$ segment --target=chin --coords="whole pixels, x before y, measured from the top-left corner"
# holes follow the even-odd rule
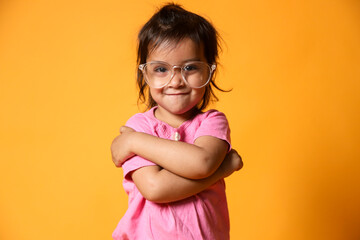
[[[182,115],[187,113],[193,109],[195,108],[193,106],[192,108],[188,108],[172,109],[167,110],[173,114],[178,115]]]

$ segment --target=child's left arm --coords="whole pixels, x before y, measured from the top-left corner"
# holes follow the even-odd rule
[[[199,193],[214,184],[221,179],[224,178],[241,169],[243,165],[242,160],[236,151],[232,149],[226,156],[224,160],[217,170],[209,177],[202,179],[192,179],[184,178],[180,176],[163,169],[159,166],[145,166],[128,173],[127,177],[132,179],[137,188],[144,198],[150,201],[160,203],[166,203],[181,200]]]
[[[191,144],[183,142],[164,139],[147,134],[146,133],[136,132],[132,129],[127,127],[121,127],[121,135],[115,138],[111,147],[113,159],[116,166],[120,166],[125,160],[134,155],[138,155],[153,162],[169,171],[186,178],[195,179],[203,179],[213,174],[220,165],[228,152],[229,145],[226,141],[210,136],[202,136],[196,139],[195,143]]]

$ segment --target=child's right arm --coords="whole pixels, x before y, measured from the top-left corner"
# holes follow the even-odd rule
[[[218,169],[210,176],[206,178],[196,180],[184,178],[166,170],[158,166],[149,166],[140,168],[132,173],[132,178],[136,186],[144,197],[145,198],[150,201],[161,203],[177,201],[194,195],[208,188],[219,180],[228,176],[234,172],[242,168],[243,164],[241,158],[235,150],[231,150],[226,156],[226,157]]]
[[[206,178],[216,171],[225,157],[229,147],[228,143],[220,139],[210,136],[203,136],[196,139],[195,143],[191,144],[184,142],[165,139],[157,137],[144,133],[136,132],[130,128],[122,128],[127,131],[115,138],[111,147],[112,151],[113,160],[117,166],[119,166],[118,159],[126,159],[134,155],[138,155],[157,164],[158,165],[176,174],[187,178],[196,179]]]
[[[135,155],[137,155],[156,164],[165,169],[175,174],[185,178],[196,179],[202,179],[211,176],[218,168],[221,164],[229,150],[230,144],[230,140],[228,122],[224,114],[216,111],[209,111],[201,122],[200,126],[197,127],[193,144],[181,141],[175,141],[151,135],[153,130],[146,117],[142,114],[136,114],[126,122],[126,126],[120,127],[121,134],[115,138],[111,146],[113,162],[119,167],[127,159]]]

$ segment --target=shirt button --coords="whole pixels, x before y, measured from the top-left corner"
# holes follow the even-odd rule
[[[173,138],[175,141],[179,141],[181,138],[180,134],[177,132],[175,132],[173,136]]]

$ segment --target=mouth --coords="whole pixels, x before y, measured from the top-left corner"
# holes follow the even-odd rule
[[[182,92],[180,93],[166,93],[166,95],[173,96],[186,95],[189,93],[185,92],[184,93]]]

